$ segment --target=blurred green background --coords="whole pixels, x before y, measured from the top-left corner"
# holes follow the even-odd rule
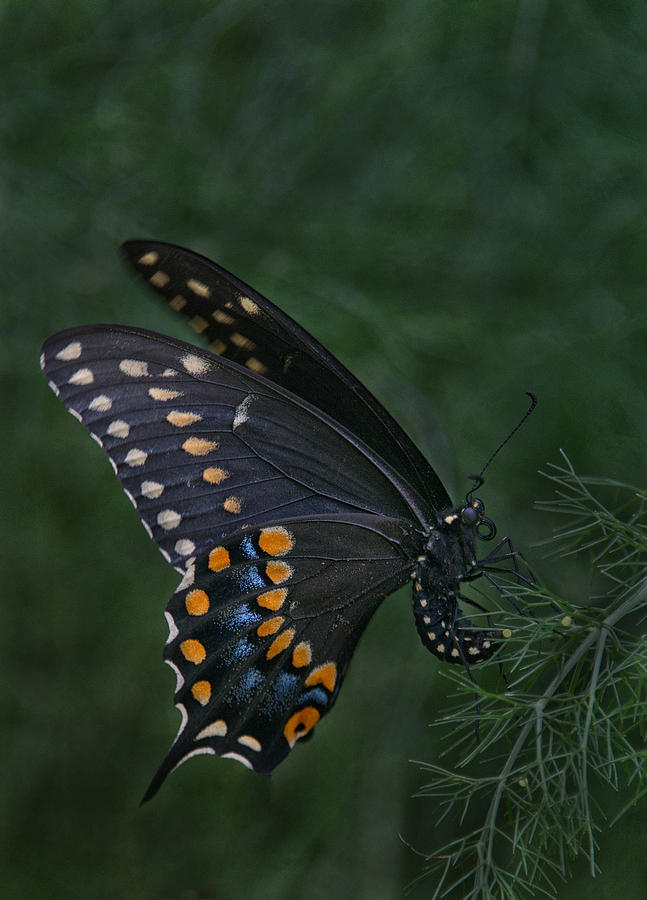
[[[56,329],[89,322],[130,323],[192,339],[121,267],[115,249],[127,237],[154,237],[186,245],[215,259],[273,299],[328,346],[371,388],[419,442],[456,498],[526,407],[525,388],[540,395],[538,411],[493,465],[482,493],[489,513],[557,589],[569,584],[531,545],[555,524],[531,505],[551,492],[536,472],[565,448],[579,471],[646,484],[647,8],[644,2],[352,2],[202,2],[5,0],[0,9],[0,190],[3,419],[2,592],[2,897],[239,898],[394,898],[422,864],[397,836],[427,850],[448,836],[433,829],[437,811],[412,796],[423,777],[407,760],[438,758],[438,737],[428,726],[446,701],[447,685],[418,641],[406,589],[388,600],[365,633],[334,714],[268,780],[227,761],[201,757],[178,769],[152,803],[139,810],[138,800],[177,729],[172,673],[159,660],[167,629],[161,612],[178,579],[148,540],[101,452],[48,391],[37,364],[41,342]],[[602,875],[593,883],[579,861],[559,897],[647,897],[647,813],[643,807],[600,836]],[[434,893],[429,882],[413,896]]]

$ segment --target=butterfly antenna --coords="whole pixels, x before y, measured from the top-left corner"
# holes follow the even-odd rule
[[[469,476],[474,482],[474,486],[468,494],[468,497],[483,484],[483,477],[484,473],[498,454],[503,448],[517,432],[534,410],[537,404],[537,396],[531,391],[524,392],[530,397],[531,402],[529,407],[517,424],[506,437],[498,446],[490,456],[478,475],[473,475]]]

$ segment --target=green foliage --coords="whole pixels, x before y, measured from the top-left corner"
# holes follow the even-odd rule
[[[508,681],[503,690],[476,687],[461,670],[443,674],[454,682],[458,704],[436,724],[452,738],[445,755],[458,762],[450,769],[431,763],[419,764],[431,779],[417,795],[432,802],[440,824],[453,816],[459,821],[457,836],[429,854],[425,875],[433,876],[434,898],[451,897],[517,900],[534,894],[557,897],[555,881],[568,875],[570,860],[582,853],[593,876],[598,871],[596,834],[610,819],[617,820],[647,789],[645,730],[647,722],[647,643],[643,629],[647,606],[647,495],[629,485],[605,478],[579,478],[564,455],[565,465],[551,467],[548,477],[556,488],[557,500],[539,506],[567,518],[548,544],[554,554],[589,557],[599,589],[586,606],[541,587],[520,590],[508,585],[530,616],[512,616],[499,609],[514,633],[501,652]],[[619,790],[626,798],[622,807],[613,797]],[[478,722],[480,744],[473,741]]]

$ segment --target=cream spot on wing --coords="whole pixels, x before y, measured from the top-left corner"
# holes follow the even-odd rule
[[[187,569],[175,593],[182,591],[193,585],[195,578],[195,560],[191,559],[186,561]]]
[[[177,541],[174,548],[177,554],[183,556],[190,556],[195,550],[195,544],[191,540],[187,539],[182,539]]]
[[[164,484],[152,481],[146,480],[141,483],[141,494],[149,499],[156,499],[164,492]]]
[[[139,264],[147,266],[154,265],[158,262],[159,258],[159,254],[155,251],[149,251],[144,254],[138,259]]]
[[[138,467],[143,466],[147,459],[148,455],[146,452],[138,448],[133,448],[127,454],[124,461],[129,467]]]
[[[48,383],[49,388],[50,388],[57,398],[60,396],[60,392],[58,387],[53,381],[49,380]]]
[[[76,410],[70,407],[69,406],[68,410],[70,414],[80,422],[83,422],[82,417],[80,413]]]
[[[198,748],[188,753],[183,757],[180,760],[173,768],[171,771],[173,771],[192,757],[200,755],[215,755],[215,750],[209,746]]]
[[[172,410],[166,417],[167,421],[172,425],[176,427],[185,427],[189,425],[202,420],[202,416],[196,413],[177,411],[179,410]]]
[[[217,339],[209,344],[209,348],[215,355],[220,355],[224,353],[227,348],[226,343],[221,340]]]
[[[157,524],[165,530],[172,530],[178,527],[181,521],[181,516],[177,511],[169,509],[165,509],[158,514],[157,519]]]
[[[173,310],[177,312],[181,311],[186,304],[187,304],[187,300],[181,295],[177,295],[169,301],[169,305]]]
[[[170,276],[162,270],[157,270],[149,279],[150,283],[155,287],[159,288],[163,288],[167,285],[170,280]]]
[[[221,759],[222,758],[232,759],[242,764],[249,769],[253,770],[253,766],[250,761],[240,754],[233,752],[229,752],[222,755]]]
[[[174,672],[176,676],[176,681],[175,694],[183,687],[184,683],[184,677],[181,672],[177,666],[172,660],[168,659],[164,659],[164,661]]]
[[[196,279],[190,278],[192,279],[188,279],[186,283],[188,288],[195,294],[201,297],[206,298],[210,296],[211,292],[208,286]]]
[[[195,740],[199,740],[214,737],[224,737],[227,733],[227,726],[224,720],[220,719],[209,724],[197,734]]]
[[[242,504],[241,499],[235,496],[230,496],[224,501],[223,506],[224,510],[228,512],[233,514],[237,514],[241,512]]]
[[[236,346],[242,349],[247,349],[251,350],[255,349],[256,345],[253,341],[249,339],[237,332],[235,332],[230,335],[230,341]]]
[[[178,375],[178,373],[175,369],[171,368],[166,368],[162,373],[162,377],[173,377]]]
[[[150,526],[146,521],[142,519],[142,524],[148,536],[153,540],[154,540],[152,530]]]
[[[237,738],[237,742],[244,746],[245,746],[254,751],[257,752],[261,751],[262,747],[261,742],[253,736],[246,734],[242,734]]]
[[[169,630],[169,634],[166,643],[167,644],[173,641],[177,636],[179,632],[173,617],[167,610],[164,614],[167,621],[168,626]]]
[[[230,476],[230,473],[219,467],[208,467],[203,472],[203,480],[211,484],[220,484]]]
[[[136,507],[137,509],[137,504],[135,499],[130,491],[123,487],[124,493],[135,509]]]
[[[204,359],[193,354],[186,354],[179,360],[187,372],[192,375],[203,375],[209,368],[209,363]]]
[[[235,319],[221,309],[217,309],[212,313],[212,317],[218,322],[222,324],[230,325],[234,323]]]
[[[176,736],[176,740],[180,735],[183,731],[186,726],[188,719],[188,714],[185,706],[181,703],[174,704],[181,715],[181,722]]]
[[[182,392],[174,390],[159,388],[149,388],[148,393],[151,398],[157,401],[167,401],[182,396]]]
[[[122,373],[132,377],[143,377],[148,375],[148,365],[145,361],[129,359],[122,359],[119,364],[119,368]]]
[[[245,362],[245,366],[251,370],[256,372],[260,374],[265,374],[270,370],[267,366],[260,361],[254,357],[249,357]]]
[[[108,427],[107,432],[109,435],[123,439],[129,435],[130,429],[129,424],[122,420],[118,419],[110,423]]]
[[[103,448],[103,443],[101,439],[94,433],[90,432],[91,437],[99,446]]]
[[[94,376],[91,370],[87,368],[83,368],[76,371],[69,379],[69,384],[80,385],[86,385],[92,383],[94,380]]]
[[[242,295],[239,299],[240,304],[244,311],[250,315],[256,315],[259,311],[259,306],[252,299]]]
[[[196,333],[200,334],[204,332],[207,328],[209,323],[201,316],[195,314],[189,321],[189,325]]]
[[[235,429],[248,420],[248,413],[249,407],[252,401],[252,395],[248,395],[236,408],[233,423],[233,429]]]
[[[112,400],[104,394],[101,394],[92,399],[89,405],[89,409],[99,412],[106,412],[110,410],[112,406]]]
[[[217,441],[212,441],[203,438],[199,438],[194,436],[195,437],[188,438],[182,445],[182,449],[189,454],[195,456],[204,456],[213,450],[217,449],[219,445]]]
[[[56,354],[56,358],[62,361],[71,361],[79,358],[82,351],[82,347],[81,342],[75,341],[70,343]]]
[[[45,365],[45,354],[41,352],[39,359],[40,368],[44,371]]]

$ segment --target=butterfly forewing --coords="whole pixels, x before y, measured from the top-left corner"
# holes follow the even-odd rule
[[[415,496],[415,502],[429,519],[435,510],[451,506],[449,497],[434,471],[408,436],[363,385],[327,350],[292,319],[251,287],[215,263],[191,251],[161,242],[149,241],[127,241],[122,248],[125,257],[174,310],[188,317],[189,325],[208,342],[212,352],[236,361],[305,399],[343,425],[376,451],[400,475],[404,490]]]
[[[44,370],[61,399],[106,451],[127,493],[146,527],[170,563],[183,572],[187,560],[204,552],[213,540],[233,532],[242,526],[285,517],[333,512],[348,513],[366,512],[410,520],[413,513],[382,462],[342,429],[312,407],[237,364],[197,351],[190,345],[144,331],[113,326],[93,326],[65,331],[48,339],[44,348]]]

